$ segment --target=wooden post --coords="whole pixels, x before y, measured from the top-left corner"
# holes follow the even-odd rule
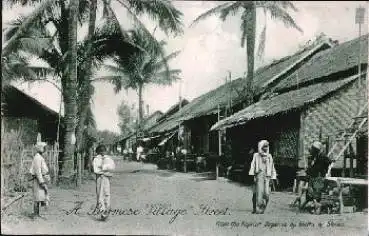
[[[300,115],[300,124],[298,146],[299,146],[298,155],[298,168],[303,168],[303,167],[307,168],[308,166],[308,162],[306,159],[304,152],[304,146],[305,148],[304,139],[305,122],[306,112],[304,111],[302,111]],[[299,166],[299,161],[301,164],[301,161],[304,161],[304,166]]]
[[[222,154],[221,145],[221,130],[218,130],[218,152],[219,158],[217,158],[216,163],[216,180],[219,176],[219,162]],[[220,106],[218,103],[218,123],[220,120]]]
[[[349,151],[348,152],[350,160],[350,164],[349,175],[351,179],[354,175],[353,162],[354,153],[352,151],[352,147],[350,143]]]
[[[343,155],[343,167],[341,176],[344,177],[345,177],[346,167],[347,152],[345,150],[345,153]]]
[[[82,182],[82,176],[81,165],[82,167],[81,159],[81,155],[79,152],[77,155],[77,186],[80,187]]]
[[[21,153],[20,162],[20,168],[19,173],[22,175],[23,173],[23,169],[24,153],[24,149]],[[22,188],[23,187],[23,183],[22,179],[23,181],[23,176],[19,176],[18,175],[20,187]]]
[[[337,181],[337,182],[339,190],[339,202],[340,206],[339,213],[342,214],[343,212],[344,205],[343,202],[343,196],[342,191],[343,193],[343,187],[340,180]]]

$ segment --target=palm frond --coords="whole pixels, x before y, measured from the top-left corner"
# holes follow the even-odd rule
[[[261,60],[263,56],[265,51],[266,39],[266,24],[265,24],[263,29],[260,35],[259,40],[259,44],[257,54],[258,58]]]
[[[279,5],[284,9],[289,10],[287,9],[292,9],[293,11],[298,12],[298,10],[295,6],[291,1],[272,1],[274,4]]]
[[[183,14],[177,9],[173,5],[170,1],[166,0],[147,1],[127,0],[130,10],[138,16],[144,14],[148,15],[153,21],[158,23],[159,28],[161,29],[168,35],[169,32],[175,34],[175,35],[183,33],[183,25],[181,21]],[[121,3],[123,1],[117,0]]]
[[[181,51],[179,50],[176,51],[171,53],[167,56],[166,55],[165,60],[169,61],[170,60],[176,58],[179,54],[180,56]]]
[[[16,33],[6,42],[3,44],[2,51],[2,56],[6,56],[10,53],[13,46],[19,38],[23,36],[24,32],[33,24],[37,21],[39,20],[39,18],[47,8],[49,8],[54,4],[56,0],[46,0],[41,3],[39,7],[29,15],[23,23],[18,29]]]
[[[93,114],[91,106],[89,106],[87,110],[87,114],[86,116],[85,123],[84,125],[94,128],[96,128],[96,122],[94,114]]]
[[[168,71],[169,71],[169,67],[167,62],[165,59],[165,53],[163,48],[160,44],[152,35],[147,29],[143,23],[140,20],[134,13],[126,4],[119,0],[118,0],[125,9],[126,7],[126,9],[129,14],[134,20],[134,21],[145,37],[145,39],[147,39],[153,49],[163,60],[165,64],[165,70]],[[169,73],[167,75],[169,78]]]
[[[241,19],[241,23],[240,27],[241,33],[241,47],[243,48],[245,45],[247,33],[247,16],[248,12],[246,11],[245,10],[242,14]]]
[[[191,23],[190,27],[192,27],[199,22],[207,18],[215,15],[220,14],[223,9],[228,7],[234,4],[236,2],[228,2],[219,5],[207,11],[199,16]]]
[[[267,2],[263,7],[269,12],[272,18],[272,19],[276,19],[281,21],[281,22],[285,24],[286,27],[291,27],[296,29],[302,33],[303,31],[296,23],[294,19],[291,17],[287,11],[276,4],[274,4]]]
[[[181,78],[180,77],[176,75],[173,75],[169,77],[169,78],[165,76],[157,76],[155,79],[155,84],[158,85],[166,86],[171,85],[175,82],[179,80],[181,80]]]
[[[23,37],[19,39],[19,45],[18,50],[20,50],[32,53],[33,54],[41,56],[42,53],[48,48],[49,48],[51,43],[50,38],[37,38],[27,37]]]
[[[230,13],[232,16],[236,15],[238,11],[242,8],[243,2],[241,1],[237,1],[229,6],[224,8],[220,10],[220,19],[224,22]]]
[[[54,69],[49,67],[33,66],[28,66],[28,68],[34,72],[38,77],[44,77],[53,76],[55,75],[55,71]]]

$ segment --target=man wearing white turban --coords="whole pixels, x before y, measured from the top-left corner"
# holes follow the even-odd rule
[[[270,189],[270,179],[276,179],[277,174],[274,165],[273,159],[269,151],[269,142],[266,140],[261,140],[258,144],[258,152],[253,155],[253,159],[250,166],[249,175],[254,175],[254,187],[255,197],[254,202],[256,199],[256,208],[253,212],[259,214],[263,214],[269,201]]]
[[[47,184],[50,180],[49,171],[45,160],[43,156],[42,156],[45,151],[45,146],[48,145],[44,142],[39,142],[35,145],[36,153],[34,157],[30,169],[30,173],[33,177],[33,189],[34,211],[34,217],[40,217],[40,205],[47,205],[49,201],[48,191]]]

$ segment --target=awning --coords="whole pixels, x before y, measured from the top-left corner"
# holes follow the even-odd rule
[[[177,130],[175,131],[168,136],[159,143],[158,146],[162,146],[169,140],[174,137],[174,135],[179,131]]]

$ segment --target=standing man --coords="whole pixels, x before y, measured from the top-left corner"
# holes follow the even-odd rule
[[[269,142],[266,140],[261,140],[258,144],[258,152],[253,155],[253,159],[250,166],[249,175],[253,175],[254,179],[256,198],[256,205],[255,214],[263,214],[266,208],[269,201],[270,189],[270,179],[276,179],[276,171],[274,165],[273,159],[269,151]]]
[[[137,148],[136,151],[136,158],[138,162],[140,161],[144,150],[141,143],[139,143]]]
[[[113,174],[112,173],[115,168],[115,164],[111,157],[106,154],[106,147],[103,145],[99,145],[96,149],[97,155],[93,161],[93,168],[96,175],[96,186],[97,202],[97,206],[98,212],[101,212],[101,220],[106,220],[109,214],[110,210],[110,180]]]
[[[49,171],[45,160],[43,156],[42,156],[45,151],[45,147],[48,145],[44,142],[39,142],[35,145],[36,153],[31,164],[30,173],[32,175],[33,185],[33,189],[34,211],[34,217],[40,217],[40,206],[48,205],[49,200],[47,184],[50,180]]]

